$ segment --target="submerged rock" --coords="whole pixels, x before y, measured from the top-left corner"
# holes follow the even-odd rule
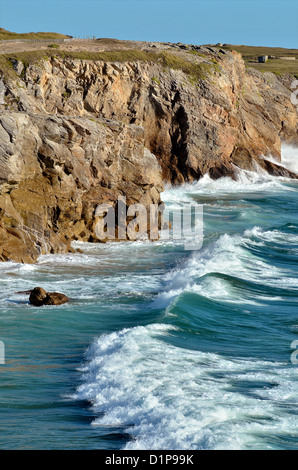
[[[49,305],[61,305],[69,301],[69,298],[65,295],[61,293],[53,292],[48,292],[44,290],[44,289],[40,287],[37,287],[32,290],[30,294],[29,301],[32,305],[36,306]]]

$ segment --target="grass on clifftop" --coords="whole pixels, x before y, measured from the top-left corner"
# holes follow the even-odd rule
[[[241,54],[247,67],[251,67],[261,71],[262,72],[272,72],[278,75],[285,74],[290,74],[298,76],[298,49],[289,49],[277,47],[246,46],[242,45],[224,45],[223,49],[232,51],[235,50]],[[274,56],[276,59],[270,59],[265,63],[258,63],[258,57],[263,55]],[[282,57],[295,57],[296,60],[290,61],[279,58]]]
[[[298,79],[298,60],[294,61],[289,61],[281,59],[270,59],[265,63],[259,63],[245,62],[247,67],[251,67],[256,69],[262,72],[271,72],[277,75],[289,74],[294,76]]]
[[[17,33],[8,31],[3,28],[0,28],[0,41],[4,40],[25,39],[42,39],[46,40],[51,39],[66,39],[70,37],[68,36],[63,34],[48,32],[41,32],[33,33],[35,32],[27,33]]]
[[[116,62],[131,62],[140,61],[148,63],[155,63],[164,68],[177,70],[181,70],[190,76],[192,82],[199,79],[204,79],[210,73],[219,68],[212,62],[206,62],[198,64],[191,60],[188,60],[174,53],[166,52],[151,52],[139,50],[121,50],[115,51],[93,52],[84,51],[80,52],[57,50],[48,50],[40,50],[6,54],[0,55],[0,71],[5,78],[16,78],[17,76],[12,65],[12,60],[17,60],[23,62],[26,67],[43,59],[55,58],[55,57],[97,61]]]

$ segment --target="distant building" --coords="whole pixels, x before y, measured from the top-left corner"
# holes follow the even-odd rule
[[[260,56],[258,57],[258,61],[259,63],[263,63],[267,62],[268,58],[269,58],[268,55],[263,55],[265,56]]]

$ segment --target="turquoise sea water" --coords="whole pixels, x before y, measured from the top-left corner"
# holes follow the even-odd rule
[[[240,172],[238,182],[226,178],[213,182],[206,175],[200,182],[165,191],[163,199],[169,210],[178,211],[182,204],[204,204],[204,245],[199,251],[186,251],[182,240],[169,240],[101,245],[78,243],[84,254],[42,256],[36,266],[5,263],[0,265],[0,338],[6,347],[6,365],[0,365],[0,448],[9,449],[298,449],[298,366],[291,362],[291,342],[298,339],[298,182],[258,173]],[[39,285],[50,291],[61,291],[73,299],[63,306],[35,308],[29,305],[27,297],[13,292],[29,289]],[[297,171],[298,153],[285,146],[283,156],[285,165]]]

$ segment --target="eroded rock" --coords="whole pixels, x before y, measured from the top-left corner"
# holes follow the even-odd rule
[[[61,293],[54,292],[50,293],[46,292],[43,288],[39,287],[37,287],[32,290],[30,294],[29,301],[32,305],[39,307],[45,305],[61,305],[69,301],[69,298],[65,295]]]
[[[45,300],[47,296],[47,293],[43,288],[39,287],[35,287],[31,292],[29,297],[29,301],[32,305],[37,306],[41,306],[44,304],[44,300]]]
[[[175,53],[180,61],[192,60],[201,70],[197,77],[179,70],[152,63],[138,61],[116,63],[57,57],[26,68],[25,87],[11,92],[19,96],[19,107],[24,110],[68,116],[85,116],[89,114],[129,124],[134,123],[144,128],[144,144],[158,159],[163,171],[163,178],[175,184],[198,179],[212,168],[214,174],[220,174],[223,162],[227,168],[231,163],[246,169],[251,169],[260,156],[269,155],[280,158],[281,139],[298,145],[297,122],[297,112],[291,101],[290,78],[286,80],[271,73],[262,73],[253,69],[246,69],[241,56],[235,52],[220,53],[216,48],[201,47],[192,54],[181,49],[180,45]]]
[[[221,51],[214,48],[192,46],[186,50],[178,43],[174,52],[180,60],[192,60],[203,72],[195,77],[182,71],[151,62],[104,62],[55,57],[25,67],[17,81],[5,82],[5,102],[0,103],[0,231],[0,261],[34,262],[41,253],[67,253],[73,240],[96,241],[96,207],[101,204],[117,206],[118,196],[125,196],[128,204],[140,203],[147,207],[159,203],[164,181],[169,181],[176,184],[196,180],[208,172],[212,178],[227,176],[234,177],[237,167],[254,170],[257,164],[270,173],[295,177],[292,173],[259,157],[264,156],[280,157],[281,140],[298,145],[297,124],[297,112],[290,99],[289,79],[285,80],[274,75],[246,69],[240,55],[235,52]],[[22,64],[14,63],[15,70],[21,70]]]
[[[144,129],[136,125],[128,125],[115,121],[85,117],[71,117],[55,115],[9,112],[5,112],[0,117],[0,134],[2,138],[0,142],[0,261],[13,260],[19,262],[34,262],[40,254],[55,253],[64,253],[70,250],[70,245],[73,240],[88,241],[97,241],[95,230],[97,220],[95,213],[98,205],[105,203],[116,206],[119,195],[126,195],[127,204],[140,203],[146,207],[160,203],[160,193],[163,189],[160,167],[155,156],[144,147]]]

